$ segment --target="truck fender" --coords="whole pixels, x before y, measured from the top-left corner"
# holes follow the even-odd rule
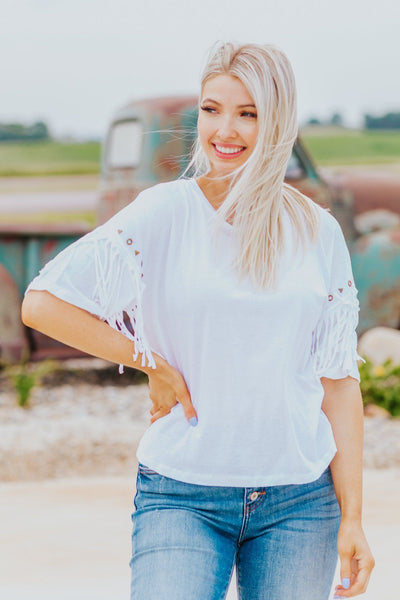
[[[25,332],[25,328],[21,320],[20,314],[21,306],[21,299],[17,284],[4,266],[0,264],[0,287],[1,291],[0,300],[0,361],[5,363],[19,361],[27,354],[28,348],[28,344]]]
[[[400,227],[395,227],[390,229],[372,232],[361,236],[354,242],[350,249],[354,277],[359,294],[360,308],[360,319],[358,331],[360,334],[369,329],[376,326],[384,326],[398,329],[400,324]]]

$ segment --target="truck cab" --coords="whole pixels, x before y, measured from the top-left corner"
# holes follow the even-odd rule
[[[197,96],[169,96],[134,101],[117,110],[109,124],[102,148],[97,224],[103,223],[136,198],[139,192],[155,184],[177,179],[186,169],[196,135],[197,113]],[[363,231],[355,225],[353,195],[340,178],[324,177],[314,164],[299,136],[287,166],[286,181],[323,207],[330,209],[341,225],[351,254],[354,276],[359,293],[360,311],[359,334],[376,325],[400,328],[400,227],[381,227],[372,231]],[[60,358],[82,354],[22,325],[20,318],[20,306],[23,292],[30,281],[45,264],[67,245],[88,231],[55,225],[50,227],[17,228],[0,227],[0,361],[15,361],[26,355],[34,360],[49,357]],[[356,218],[363,212],[363,200],[358,198]],[[377,197],[375,204],[380,205]]]
[[[193,143],[195,139],[198,110],[196,96],[155,98],[135,101],[117,111],[110,123],[102,150],[100,195],[98,217],[101,224],[134,199],[139,192],[148,187],[157,183],[178,178],[184,171],[189,161]],[[352,225],[351,204],[346,196],[325,181],[318,173],[300,138],[296,142],[287,168],[286,181],[323,206],[334,210],[340,217],[343,229],[351,236]]]
[[[381,225],[367,230],[364,224],[365,219],[377,222],[376,216],[369,213],[371,206],[380,207],[384,200],[376,190],[372,205],[370,195],[365,200],[352,179],[352,185],[344,185],[342,175],[325,175],[316,167],[299,135],[295,143],[287,169],[285,181],[321,205],[330,210],[340,224],[350,251],[355,279],[358,288],[360,304],[359,334],[376,325],[400,328],[400,236],[399,217],[380,220]],[[101,224],[135,198],[141,190],[157,183],[174,179],[180,176],[188,164],[195,136],[198,111],[198,99],[194,96],[176,96],[137,100],[126,105],[116,112],[109,125],[102,152],[101,185],[98,216]],[[357,203],[353,200],[357,191]]]

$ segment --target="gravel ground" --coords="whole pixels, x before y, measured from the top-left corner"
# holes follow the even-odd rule
[[[122,376],[117,375],[114,368],[81,372],[67,371],[59,372],[46,379],[41,387],[34,389],[29,410],[17,407],[15,393],[5,381],[0,379],[0,481],[37,480],[66,477],[113,475],[130,476],[137,466],[136,449],[141,436],[149,425],[151,404],[146,381],[138,372],[127,372]],[[400,467],[400,419],[389,418],[379,411],[373,416],[365,416],[364,455],[364,466],[368,468]]]

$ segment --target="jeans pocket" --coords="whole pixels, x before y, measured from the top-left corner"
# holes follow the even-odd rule
[[[150,468],[143,464],[139,462],[138,465],[138,472],[145,475],[159,475],[159,473]]]

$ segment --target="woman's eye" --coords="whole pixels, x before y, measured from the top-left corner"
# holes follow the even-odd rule
[[[248,111],[244,111],[239,114],[242,116],[253,118],[257,118],[257,114],[253,112]],[[212,107],[206,106],[200,106],[201,110],[214,114],[216,111],[216,109]]]

